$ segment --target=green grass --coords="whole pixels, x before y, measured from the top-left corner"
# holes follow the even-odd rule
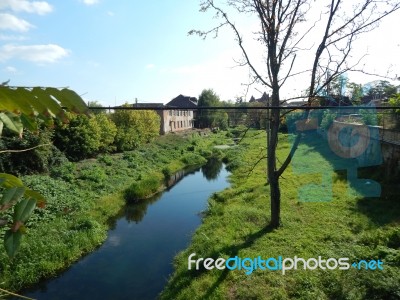
[[[0,288],[16,291],[36,283],[41,279],[53,276],[87,253],[94,250],[105,240],[107,231],[111,220],[118,215],[125,205],[124,192],[127,188],[140,182],[149,183],[144,185],[153,192],[159,188],[165,175],[162,170],[167,169],[171,174],[187,166],[181,157],[188,152],[194,155],[201,156],[201,152],[211,150],[215,140],[223,142],[227,140],[222,133],[216,134],[211,134],[207,137],[201,137],[196,133],[185,136],[177,135],[160,136],[157,140],[134,151],[110,155],[104,155],[96,159],[91,159],[76,163],[68,163],[55,169],[48,175],[36,175],[26,176],[22,178],[25,184],[43,194],[47,200],[45,209],[37,208],[27,224],[27,232],[23,238],[21,248],[14,260],[9,260],[4,251],[0,251]],[[157,178],[154,182],[147,178]],[[0,232],[1,239],[5,232]]]
[[[137,182],[133,182],[124,192],[124,196],[125,200],[129,202],[133,202],[147,198],[153,195],[159,191],[161,186],[163,185],[160,179],[155,176],[151,176],[149,177],[141,180]]]
[[[400,299],[400,207],[398,187],[383,185],[382,198],[364,198],[347,184],[346,172],[334,172],[335,161],[328,162],[324,152],[315,150],[319,141],[306,141],[300,145],[291,167],[284,173],[281,182],[282,201],[281,208],[282,226],[274,231],[267,227],[270,219],[269,188],[266,184],[265,159],[252,170],[253,163],[265,153],[265,133],[251,131],[241,145],[226,155],[231,158],[233,174],[231,178],[232,186],[209,199],[209,208],[203,223],[196,231],[188,248],[177,255],[174,262],[175,271],[162,294],[161,299]],[[284,276],[279,272],[257,270],[247,276],[244,271],[210,270],[188,270],[188,256],[195,252],[197,257],[225,258],[237,256],[243,257],[302,257],[306,259],[320,256],[337,258],[347,257],[351,260],[368,259],[379,259],[384,261],[384,271],[358,270],[306,270],[288,271]],[[279,161],[283,161],[290,149],[287,135],[281,135],[278,150]],[[312,183],[323,187],[316,190],[307,189]],[[375,170],[369,169],[369,177]]]

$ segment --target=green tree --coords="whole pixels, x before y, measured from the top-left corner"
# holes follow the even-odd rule
[[[280,206],[281,200],[280,179],[290,162],[301,140],[301,133],[297,134],[288,156],[281,164],[277,159],[278,133],[282,116],[281,103],[281,88],[291,79],[300,74],[309,78],[308,95],[309,107],[317,95],[328,86],[333,79],[351,69],[347,61],[354,46],[353,41],[361,34],[369,31],[383,18],[400,8],[400,3],[396,0],[380,1],[378,6],[375,0],[362,0],[350,9],[344,5],[343,0],[331,0],[329,4],[325,5],[320,15],[315,18],[310,7],[314,5],[315,1],[307,0],[283,1],[269,0],[228,0],[225,7],[221,6],[214,0],[203,0],[200,11],[205,12],[211,9],[216,12],[216,18],[223,19],[211,29],[206,31],[192,30],[188,34],[198,34],[204,38],[211,34],[218,34],[223,26],[227,26],[232,30],[234,37],[243,56],[243,60],[239,64],[248,66],[252,76],[252,81],[261,84],[263,88],[272,90],[270,105],[276,108],[271,111],[269,124],[267,132],[267,176],[270,189],[271,215],[270,225],[274,228],[280,226]],[[252,16],[257,20],[258,28],[246,34],[242,33],[239,23],[230,15],[230,8],[236,13]],[[299,65],[299,61],[304,62],[307,58],[301,59],[302,47],[307,49],[311,43],[316,45],[311,51],[315,54],[309,66],[304,67]],[[255,52],[249,49],[248,39],[258,41],[262,55],[257,57]],[[319,26],[318,35],[313,35],[312,41],[306,41],[315,26],[304,26],[305,20],[315,25],[322,20]],[[259,61],[266,61],[265,65],[260,66]]]
[[[358,84],[353,82],[348,82],[347,86],[350,98],[353,104],[359,105],[361,103],[361,99],[364,95],[362,84]]]
[[[388,81],[384,80],[380,80],[376,85],[371,87],[368,91],[367,94],[374,97],[381,99],[383,98],[387,98],[397,93],[397,88]]]
[[[95,115],[95,119],[100,129],[100,143],[99,150],[98,148],[99,153],[107,153],[112,152],[116,150],[114,143],[117,132],[117,128],[115,124],[106,113],[99,113]]]
[[[69,160],[76,161],[95,156],[99,151],[101,144],[101,129],[94,116],[80,115],[75,115],[68,113],[69,121],[70,122],[66,123],[57,122],[54,135],[54,145],[59,149],[64,152]]]
[[[347,84],[348,84],[348,78],[343,74],[333,78],[329,85],[330,89],[329,87],[328,94],[330,95],[334,95],[343,96],[345,92]]]
[[[216,127],[217,125],[218,115],[216,111],[203,109],[199,110],[198,117],[199,126],[202,128],[207,128]],[[204,89],[200,95],[199,98],[198,103],[198,107],[213,107],[220,106],[220,100],[218,95],[211,89]]]
[[[218,110],[213,110],[203,109],[199,110],[198,117],[199,126],[202,128],[211,128],[218,127],[225,130],[228,126],[228,118],[229,120],[228,114]],[[211,89],[204,89],[200,95],[198,103],[198,107],[215,107],[222,106],[224,102],[221,102],[219,96]]]
[[[136,148],[141,144],[149,142],[157,136],[159,135],[160,125],[160,118],[156,112],[145,110],[140,110],[119,109],[114,112],[111,117],[117,127],[117,133],[115,139],[115,143],[118,151],[132,150]],[[122,106],[125,107],[131,107],[128,103]]]
[[[399,107],[400,105],[400,93],[399,93],[392,95],[392,96],[389,100],[389,105],[392,106]],[[393,110],[396,112],[394,113],[400,114],[400,109],[398,108]]]
[[[107,110],[105,109],[98,109],[97,108],[101,107],[103,107],[103,105],[97,101],[88,101],[88,107],[92,109],[91,109],[90,109],[93,114],[106,114]],[[93,107],[97,107],[94,110]]]

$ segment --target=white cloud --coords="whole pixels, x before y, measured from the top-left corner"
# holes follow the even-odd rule
[[[155,65],[153,64],[149,64],[144,67],[147,69],[151,69],[155,68]]]
[[[87,5],[93,5],[99,3],[99,0],[83,0],[83,3]]]
[[[26,45],[28,46],[7,44],[0,48],[0,62],[3,62],[13,58],[38,63],[54,63],[63,58],[69,55],[69,51],[59,46],[54,44],[40,45]]]
[[[0,34],[0,41],[22,41],[28,39],[24,36],[18,35],[12,35]]]
[[[14,74],[17,73],[18,70],[14,67],[12,66],[8,66],[5,68],[4,69],[6,72]]]
[[[12,30],[14,31],[25,32],[34,27],[33,25],[26,21],[18,18],[13,15],[6,13],[0,13],[0,30]]]
[[[114,17],[115,15],[116,14],[112,11],[107,11],[107,15],[111,17]]]
[[[1,0],[0,3],[0,9],[6,9],[8,8],[16,12],[24,11],[22,12],[35,13],[41,15],[43,15],[52,12],[53,8],[52,7],[48,2],[44,1],[37,1],[17,0]]]

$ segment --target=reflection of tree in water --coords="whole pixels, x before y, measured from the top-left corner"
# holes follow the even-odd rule
[[[141,222],[145,215],[146,215],[148,206],[160,199],[163,193],[158,193],[158,194],[148,199],[141,200],[135,203],[126,204],[122,212],[128,222],[133,222],[137,223]],[[207,180],[215,180],[218,176],[222,168],[222,161],[215,158],[211,158],[201,169],[203,174]],[[171,188],[186,176],[195,173],[198,169],[198,167],[194,167],[179,171],[171,176],[165,183],[168,191]]]
[[[201,169],[204,176],[207,180],[213,180],[217,179],[222,168],[222,160],[221,160],[217,158],[210,158],[205,165],[203,165]]]
[[[148,206],[155,202],[161,197],[162,193],[160,193],[148,199],[141,200],[136,203],[126,204],[125,208],[124,209],[124,213],[125,217],[128,222],[134,221],[137,225],[143,219],[146,214]]]

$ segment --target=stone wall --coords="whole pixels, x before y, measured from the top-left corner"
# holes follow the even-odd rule
[[[357,159],[359,167],[364,167],[384,164],[387,176],[396,175],[400,174],[400,132],[388,130],[385,130],[378,126],[370,126],[334,121],[328,133],[328,141],[332,150],[340,156],[347,158],[353,158]],[[355,134],[359,137],[356,139],[352,138]]]

